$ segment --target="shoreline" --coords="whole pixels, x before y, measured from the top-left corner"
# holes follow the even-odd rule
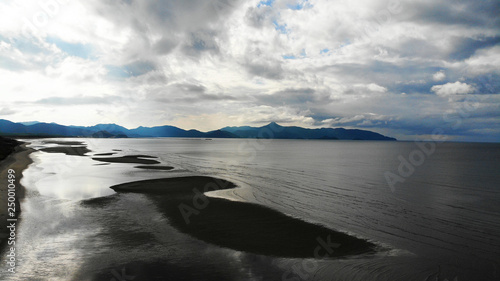
[[[8,190],[8,170],[12,168],[15,172],[16,208],[16,218],[20,217],[21,209],[20,202],[25,196],[26,191],[24,186],[20,182],[23,176],[23,171],[34,161],[28,156],[36,150],[26,147],[27,143],[23,142],[16,146],[13,152],[0,162],[0,194],[3,194],[0,198],[0,252],[3,252],[4,248],[7,244],[7,240],[9,232],[7,221],[8,216],[7,209],[8,198],[7,194]]]

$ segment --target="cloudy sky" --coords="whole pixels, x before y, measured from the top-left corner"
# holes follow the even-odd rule
[[[384,0],[279,0],[271,1],[205,0],[93,0],[79,1],[57,0],[25,1],[1,0],[0,7],[0,118],[18,122],[33,120],[71,125],[93,125],[99,123],[116,123],[129,128],[170,124],[187,129],[211,130],[230,125],[263,125],[269,122],[307,127],[341,127],[366,129],[403,139],[427,139],[435,132],[443,133],[455,140],[500,141],[500,1]]]

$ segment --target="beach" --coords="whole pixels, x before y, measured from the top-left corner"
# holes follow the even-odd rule
[[[19,182],[22,178],[22,172],[33,162],[29,156],[34,150],[26,147],[26,144],[20,144],[15,147],[13,152],[8,155],[5,159],[0,162],[0,179],[2,182],[0,185],[0,194],[3,194],[0,198],[0,221],[0,228],[1,248],[5,247],[9,234],[7,219],[9,218],[7,206],[8,202],[8,172],[11,168],[15,173],[15,204],[16,202],[15,219],[19,216],[21,210],[20,201],[25,197],[25,187]]]

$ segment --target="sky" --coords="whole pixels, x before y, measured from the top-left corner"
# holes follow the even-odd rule
[[[219,0],[92,0],[80,1],[58,0],[1,0],[0,5],[0,118],[16,122],[37,121],[86,126],[102,123],[115,123],[127,127],[172,125],[187,129],[212,130],[227,126],[261,126],[273,121],[285,126],[352,128],[369,130],[405,140],[431,139],[438,132],[449,140],[500,142],[500,1],[386,0],[277,0],[259,1]]]

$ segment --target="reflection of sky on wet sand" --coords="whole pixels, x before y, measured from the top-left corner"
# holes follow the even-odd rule
[[[31,181],[41,195],[53,197],[57,198],[72,199],[76,200],[110,195],[114,193],[109,187],[113,182],[122,177],[121,172],[125,167],[109,167],[105,170],[100,166],[95,166],[95,161],[88,157],[70,156],[59,153],[49,153],[37,152],[32,156],[35,160],[33,169],[29,169],[25,174],[25,181]]]
[[[78,200],[111,195],[116,193],[108,187],[113,185],[137,180],[164,177],[169,176],[159,171],[139,169],[133,168],[138,164],[122,163],[114,163],[105,165],[101,162],[93,160],[90,156],[100,153],[93,151],[84,156],[76,156],[66,155],[62,153],[56,153],[36,152],[31,155],[34,162],[29,169],[24,172],[23,182],[30,186],[35,187],[41,195],[64,199]],[[54,144],[44,144],[40,141],[36,141],[30,146],[37,149],[58,146]],[[95,141],[84,140],[83,142],[91,144],[90,148]],[[117,153],[115,156],[127,155],[125,153]],[[170,174],[178,174],[176,172]]]

